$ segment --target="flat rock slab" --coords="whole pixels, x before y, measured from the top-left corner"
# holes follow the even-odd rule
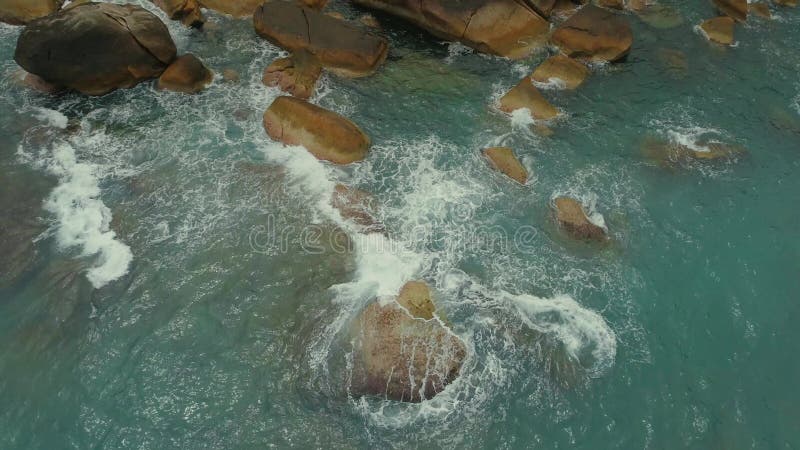
[[[505,112],[510,113],[523,108],[527,108],[534,119],[547,120],[554,118],[558,115],[558,110],[546,100],[534,85],[530,77],[526,77],[500,99],[500,109]]]
[[[357,125],[340,115],[294,97],[283,96],[276,99],[264,114],[264,127],[271,138],[289,145],[301,145],[319,159],[339,164],[347,164],[361,160],[366,156],[371,141]]]
[[[554,200],[553,206],[555,211],[555,218],[559,225],[571,236],[576,239],[597,241],[604,240],[606,236],[605,230],[601,227],[591,222],[585,212],[581,203],[574,199],[569,197],[559,197]]]
[[[499,171],[518,183],[523,185],[527,182],[528,176],[527,170],[515,155],[512,149],[508,147],[492,147],[484,149],[483,153],[493,168]]]
[[[547,83],[557,80],[563,83],[563,87],[567,89],[575,89],[582,84],[589,74],[589,69],[582,63],[571,58],[561,55],[556,55],[547,59],[535,69],[532,75],[532,79],[538,82]]]
[[[732,45],[734,41],[734,28],[735,22],[733,18],[725,16],[709,19],[703,22],[700,27],[708,39],[714,42],[725,45]]]
[[[354,77],[370,75],[382,64],[388,53],[388,41],[348,22],[295,3],[281,0],[273,0],[258,7],[254,16],[254,24],[257,34],[276,45],[292,52],[305,51],[312,55],[326,68],[340,75]]]
[[[568,56],[576,58],[584,58],[592,60],[613,62],[623,59],[629,52],[633,42],[633,35],[628,21],[622,16],[607,9],[592,5],[587,5],[574,14],[557,28],[551,37],[551,42],[558,47]]]

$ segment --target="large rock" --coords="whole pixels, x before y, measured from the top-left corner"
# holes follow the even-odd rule
[[[538,82],[547,83],[555,81],[563,84],[563,87],[567,89],[575,89],[582,84],[589,74],[589,69],[583,64],[571,58],[561,55],[555,55],[546,60],[536,68],[532,75],[532,79]]]
[[[459,41],[482,52],[513,58],[521,58],[527,56],[534,50],[544,45],[549,31],[549,23],[534,10],[533,4],[542,4],[545,10],[548,1],[533,1],[529,2],[510,0],[433,0],[429,1],[409,0],[353,0],[357,4],[387,12],[405,19],[444,39]]]
[[[606,233],[604,229],[590,221],[580,202],[570,197],[562,197],[555,198],[553,205],[555,212],[555,218],[559,225],[570,235],[576,239],[597,241],[606,239]]]
[[[741,22],[746,21],[748,13],[748,0],[713,0],[714,4],[721,13]]]
[[[57,12],[65,0],[0,0],[0,22],[4,22],[16,25],[20,25],[25,24],[35,19],[47,16]]]
[[[201,6],[198,0],[153,0],[153,2],[165,12],[171,20],[179,20],[185,25],[198,28],[202,26],[205,21],[201,10]]]
[[[557,28],[551,36],[551,42],[560,48],[566,55],[571,57],[613,62],[622,59],[629,53],[633,40],[633,35],[628,21],[623,17],[607,9],[592,5],[587,5],[574,14]]]
[[[86,3],[65,9],[56,14],[33,21],[23,31],[18,40],[14,60],[27,71],[40,77],[49,83],[73,89],[89,95],[101,95],[118,88],[129,88],[145,80],[158,77],[176,57],[176,48],[167,28],[155,15],[138,6],[100,3]]]
[[[527,182],[528,177],[528,173],[526,169],[517,158],[511,148],[505,147],[491,147],[484,149],[483,153],[493,168],[501,172],[510,178],[523,185]]]
[[[164,72],[160,77],[158,81],[158,88],[161,89],[190,94],[194,94],[200,92],[209,84],[213,81],[213,72],[206,67],[198,58],[191,54],[187,54],[180,57],[173,62]]]
[[[319,62],[316,58],[304,51],[300,51],[290,56],[277,59],[270,64],[265,70],[261,81],[267,86],[274,87],[278,87],[283,91],[288,93],[298,98],[306,100],[313,95],[318,79],[322,72],[322,68]]]
[[[526,77],[500,99],[500,109],[505,112],[510,113],[523,108],[527,108],[534,119],[547,120],[554,118],[558,115],[558,110],[546,100],[534,85],[530,77]]]
[[[347,164],[361,160],[365,157],[371,141],[360,128],[347,119],[333,112],[293,97],[282,96],[276,99],[264,114],[264,126],[269,136],[276,140],[289,145],[302,145],[319,159],[339,164]]]
[[[466,345],[434,316],[435,309],[428,286],[420,282],[409,282],[403,287],[396,300],[374,301],[364,309],[354,322],[351,331],[354,347],[353,371],[350,390],[357,395],[374,395],[397,401],[417,402],[434,397],[457,377],[466,354]]]
[[[387,41],[345,21],[337,19],[328,15],[292,2],[281,0],[275,0],[259,6],[254,16],[254,23],[257,34],[275,44],[292,52],[305,51],[316,57],[323,66],[338,74],[345,76],[365,76],[374,72],[386,58],[388,51]]]
[[[714,42],[725,45],[732,45],[734,41],[734,27],[735,23],[734,19],[728,16],[722,16],[715,18],[709,19],[701,23],[700,27],[708,39]]]

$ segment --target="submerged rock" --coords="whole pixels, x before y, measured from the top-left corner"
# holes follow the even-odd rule
[[[319,159],[339,164],[347,164],[361,160],[366,156],[370,141],[364,132],[352,122],[340,115],[299,99],[287,96],[277,97],[264,114],[264,127],[271,138],[289,145],[301,145]]]
[[[440,321],[434,317],[435,309],[428,286],[424,283],[412,281],[404,286],[395,300],[384,302],[377,300],[369,304],[352,324],[351,333],[354,349],[354,356],[351,389],[355,395],[375,395],[398,401],[417,402],[434,397],[457,377],[466,354],[466,345]]]
[[[604,229],[590,221],[581,203],[572,198],[563,196],[555,199],[553,205],[555,212],[555,218],[560,227],[575,239],[598,241],[606,239],[606,233]]]
[[[292,52],[306,51],[317,59],[321,65],[339,75],[355,77],[370,75],[382,64],[388,53],[388,44],[385,39],[374,35],[346,21],[340,20],[318,11],[285,0],[276,0],[262,4],[257,10],[254,16],[254,24],[257,34],[276,45]]]
[[[386,230],[383,224],[376,219],[377,203],[371,195],[365,191],[340,184],[336,184],[331,200],[331,205],[338,210],[342,217],[362,227],[362,231],[366,234],[375,232],[385,234]]]
[[[775,4],[782,6],[795,7],[798,5],[798,0],[773,0]]]
[[[764,2],[757,2],[749,5],[749,10],[754,14],[760,17],[767,19],[771,19],[772,15],[771,11],[768,5]]]
[[[512,149],[507,147],[492,147],[484,149],[483,153],[493,168],[501,172],[510,178],[523,185],[527,182],[528,176],[527,170],[516,157]]]
[[[206,67],[198,58],[191,54],[187,54],[176,59],[164,72],[158,80],[158,89],[167,90],[189,94],[194,94],[200,92],[209,84],[213,81],[213,72]]]
[[[589,69],[583,64],[571,58],[561,55],[556,55],[547,59],[535,69],[532,75],[532,79],[538,82],[547,83],[556,80],[560,80],[566,89],[575,89],[582,84],[589,74]]]
[[[692,147],[672,141],[649,137],[644,140],[642,146],[642,150],[648,158],[657,162],[663,166],[670,166],[682,164],[693,161],[711,161],[724,159],[727,160],[746,152],[744,148],[738,146],[716,141],[704,141],[696,142]]]
[[[527,108],[534,119],[550,120],[558,115],[558,110],[546,100],[535,86],[534,86],[530,77],[526,77],[500,99],[500,109],[505,112],[509,113],[522,108]]]
[[[746,21],[748,13],[748,0],[713,0],[713,2],[720,12],[740,22]]]
[[[278,59],[272,62],[265,70],[261,81],[267,86],[274,87],[278,87],[283,91],[288,93],[295,97],[306,100],[312,96],[316,87],[316,84],[322,72],[322,68],[316,58],[304,51],[299,51],[288,57]]]
[[[687,75],[689,67],[688,59],[685,53],[679,50],[666,48],[659,48],[656,54],[658,57],[660,64],[667,73],[675,77],[683,77]]]
[[[679,10],[673,8],[669,6],[656,3],[645,5],[635,11],[640,19],[647,24],[655,28],[664,29],[674,28],[683,24],[684,19]]]
[[[64,2],[64,0],[0,0],[0,22],[4,22],[15,25],[23,25],[33,20],[50,15],[59,10]]]
[[[625,6],[624,0],[597,0],[597,5],[605,8],[619,10],[624,10]]]
[[[33,21],[23,31],[18,40],[14,60],[27,71],[54,85],[67,87],[89,95],[101,95],[119,88],[130,88],[143,81],[159,76],[176,57],[176,48],[167,28],[155,15],[138,6],[101,3],[87,3],[69,7],[56,14]]]
[[[629,24],[626,19],[609,10],[592,5],[587,5],[582,8],[556,29],[551,38],[551,42],[562,50],[566,55],[571,57],[613,62],[622,59],[629,53],[633,40],[633,35]]]
[[[725,16],[709,19],[703,22],[700,27],[708,39],[714,42],[725,45],[731,45],[734,41],[734,26],[735,22],[733,18]]]
[[[506,0],[467,1],[447,0],[418,1],[414,0],[353,0],[356,4],[386,12],[410,21],[440,38],[457,41],[483,52],[513,58],[522,58],[544,45],[549,31],[549,24],[530,4],[549,3],[536,1],[529,3],[524,1]]]
[[[202,27],[205,21],[202,12],[200,4],[197,0],[153,0],[154,3],[166,13],[171,20],[180,20],[184,25],[197,28]]]

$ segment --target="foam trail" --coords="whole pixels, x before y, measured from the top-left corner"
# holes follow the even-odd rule
[[[87,277],[95,288],[100,288],[126,274],[133,257],[129,247],[116,239],[116,233],[109,228],[112,217],[110,210],[99,198],[100,191],[95,173],[97,169],[94,165],[78,162],[73,147],[65,142],[54,147],[52,160],[47,168],[51,173],[58,176],[60,183],[45,201],[45,209],[55,215],[58,222],[56,235],[59,246],[63,248],[82,247],[82,256],[97,255],[96,265],[88,270]]]
[[[34,116],[38,119],[46,123],[51,126],[61,129],[65,129],[68,124],[68,118],[62,113],[58,111],[46,108],[38,107],[34,107]]]
[[[707,135],[720,135],[721,131],[712,128],[694,127],[677,127],[666,131],[667,135],[670,141],[676,144],[690,149],[696,152],[708,152],[711,150],[706,146],[701,144],[703,137]]]

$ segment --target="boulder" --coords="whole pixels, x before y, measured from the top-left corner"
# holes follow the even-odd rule
[[[732,45],[734,41],[734,26],[735,22],[733,18],[725,16],[709,19],[701,23],[700,28],[708,39],[714,42],[725,45]]]
[[[434,317],[435,309],[428,286],[421,282],[412,281],[406,284],[395,299],[373,301],[363,310],[352,324],[351,335],[354,350],[352,376],[350,384],[351,392],[356,395],[373,395],[396,401],[417,402],[434,397],[457,377],[466,355],[466,345],[439,320]]]
[[[550,24],[530,5],[539,3],[547,5],[548,1],[498,0],[434,0],[421,2],[417,0],[353,0],[356,4],[389,13],[407,20],[443,39],[457,41],[482,52],[513,58],[521,58],[529,55],[532,51],[545,45]]]
[[[565,89],[576,89],[589,76],[589,69],[583,64],[571,58],[561,55],[555,55],[546,60],[536,68],[531,76],[533,80],[543,83],[548,83],[556,80],[560,80]]]
[[[347,164],[361,160],[365,157],[371,141],[358,126],[340,115],[294,97],[283,96],[275,99],[264,115],[264,127],[271,138],[289,145],[302,145],[319,159],[339,164]]]
[[[764,2],[756,2],[758,3],[753,3],[749,5],[749,10],[754,14],[765,19],[771,19],[772,15],[771,11],[768,5]]]
[[[381,28],[380,24],[374,16],[370,14],[365,14],[359,17],[359,21],[364,25],[370,28],[377,29]]]
[[[748,13],[748,0],[713,0],[713,2],[717,8],[721,13],[741,22],[746,21]]]
[[[625,18],[609,10],[592,5],[587,5],[574,14],[554,31],[551,37],[551,42],[558,47],[568,56],[578,58],[611,62],[621,60],[629,53],[633,40],[633,35],[629,24]]]
[[[253,15],[257,7],[262,4],[265,0],[199,0],[200,4],[205,8],[209,9],[238,18],[249,17]]]
[[[522,108],[527,108],[534,119],[548,120],[558,116],[558,110],[546,100],[534,85],[530,77],[526,77],[520,81],[520,83],[513,88],[500,99],[500,109],[505,112],[509,113]]]
[[[262,80],[266,86],[277,87],[293,96],[306,100],[313,95],[317,81],[322,72],[322,68],[316,58],[304,51],[299,51],[293,55],[275,60],[265,69]]]
[[[356,77],[370,75],[382,64],[388,53],[388,44],[386,40],[345,21],[334,18],[324,13],[285,0],[275,0],[262,4],[257,10],[254,16],[254,23],[257,34],[276,45],[292,52],[305,51],[316,57],[322,66],[340,75]]]
[[[516,157],[512,149],[507,147],[492,147],[484,149],[483,153],[493,168],[501,172],[510,178],[523,185],[527,182],[528,176],[527,170]]]
[[[171,20],[178,20],[187,26],[198,28],[202,27],[205,21],[198,0],[153,0],[154,3],[166,13]]]
[[[64,0],[0,0],[0,22],[4,22],[15,25],[22,25],[39,18],[47,16],[54,13],[59,10],[64,2]]]
[[[198,58],[191,54],[187,54],[178,58],[163,72],[158,81],[158,89],[167,90],[189,94],[194,94],[200,92],[209,84],[213,81],[213,72],[208,69]]]
[[[383,224],[376,219],[378,207],[377,203],[374,199],[368,192],[340,184],[336,184],[331,200],[331,205],[338,210],[340,214],[344,219],[352,222],[359,226],[366,235],[375,232],[385,234],[386,230]]]
[[[545,18],[549,18],[557,4],[557,0],[525,0],[525,3],[529,6],[540,15]]]
[[[599,6],[610,9],[621,10],[625,8],[624,0],[597,0],[596,4]]]
[[[230,83],[235,83],[240,81],[240,77],[239,73],[235,70],[230,68],[227,68],[222,70],[223,81]]]
[[[773,0],[775,4],[780,5],[778,6],[796,7],[798,4],[798,0]]]
[[[591,222],[585,212],[583,207],[580,202],[572,198],[563,196],[555,199],[553,204],[556,220],[560,227],[566,231],[571,236],[576,239],[598,241],[606,239],[606,233],[603,228]]]
[[[53,15],[38,19],[30,23],[20,34],[14,56],[17,63],[27,71],[40,77],[51,84],[77,90],[88,95],[101,95],[118,88],[130,88],[143,81],[160,76],[176,57],[176,48],[167,28],[155,15],[138,6],[101,3],[86,3],[67,8]]]

